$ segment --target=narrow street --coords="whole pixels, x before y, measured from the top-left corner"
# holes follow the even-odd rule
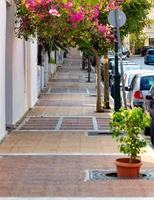
[[[99,179],[97,176],[100,171],[103,173],[115,172],[114,161],[120,154],[117,149],[117,145],[113,139],[109,132],[109,122],[111,111],[100,113],[95,113],[95,104],[96,100],[95,91],[95,73],[91,72],[91,82],[87,83],[87,72],[81,70],[80,59],[66,59],[63,67],[59,67],[56,75],[50,79],[47,87],[42,92],[36,105],[27,114],[12,132],[8,135],[0,146],[0,158],[2,162],[0,164],[0,196],[5,197],[19,197],[20,200],[23,197],[54,197],[65,197],[66,200],[69,197],[103,197],[153,197],[154,177],[150,174],[149,180],[145,178],[133,179],[128,179],[108,178],[104,176],[104,179]],[[143,168],[143,173],[153,173],[154,165],[154,161],[153,150],[147,146],[147,153],[144,154],[142,160],[144,161]]]
[[[147,64],[149,65],[144,64],[144,57],[142,57],[139,55],[135,56],[133,56],[128,59],[133,62],[134,62],[142,67],[141,68],[141,69],[150,70],[154,70],[154,65],[152,64]]]

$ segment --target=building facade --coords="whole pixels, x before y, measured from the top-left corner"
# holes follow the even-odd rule
[[[51,53],[50,57],[53,59],[49,60],[48,58],[48,54],[42,50],[40,52],[40,44],[38,44],[37,39],[32,41],[26,41],[23,39],[19,39],[15,34],[15,20],[16,6],[14,0],[0,0],[0,141],[4,139],[10,129],[15,128],[17,123],[21,120],[27,111],[34,106],[40,94],[42,89],[47,86],[48,81],[51,76],[55,74],[58,66],[62,66],[63,60],[64,51],[59,48],[50,52]]]
[[[144,30],[145,35],[146,39],[145,42],[145,46],[152,45],[150,46],[154,46],[154,4],[153,6],[150,13],[149,13],[148,17],[150,21],[149,27],[148,25]]]
[[[0,3],[0,41],[1,39],[0,46],[0,106],[0,141],[4,138],[7,133],[7,129],[12,127],[22,118],[26,111],[30,108],[36,103],[38,95],[37,80],[37,42],[27,42],[22,39],[18,39],[15,34],[14,28],[15,28],[14,22],[15,10],[15,4],[13,0],[1,0]]]
[[[57,51],[51,52],[51,55],[56,62],[54,64],[48,62],[48,57],[46,52],[41,52],[42,64],[39,63],[39,46],[35,40],[31,41],[26,41],[22,39],[17,38],[15,34],[15,18],[16,6],[13,0],[0,0],[0,58],[0,141],[5,137],[8,131],[7,130],[14,128],[17,122],[22,119],[22,118],[28,110],[34,106],[42,89],[47,86],[48,81],[52,74],[56,73],[57,65],[63,64],[63,51],[59,49]]]

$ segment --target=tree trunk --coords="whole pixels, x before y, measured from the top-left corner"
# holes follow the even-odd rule
[[[96,112],[102,112],[101,101],[101,70],[99,61],[100,59],[98,55],[96,50],[93,50],[95,54],[96,60]]]
[[[108,48],[105,48],[104,51],[104,55],[103,68],[104,84],[104,103],[103,101],[104,106],[102,106],[106,109],[110,109],[109,98],[109,67],[108,52]]]

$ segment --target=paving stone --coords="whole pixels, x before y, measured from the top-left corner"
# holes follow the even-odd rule
[[[0,164],[0,175],[1,179],[0,186],[0,196],[16,196],[20,197],[23,196],[49,196],[68,197],[72,196],[77,197],[87,197],[91,196],[96,197],[100,196],[103,197],[111,196],[114,197],[118,196],[137,197],[153,196],[153,189],[154,181],[146,181],[145,186],[144,184],[145,180],[123,180],[93,181],[85,180],[86,172],[87,169],[100,169],[104,168],[104,164],[108,163],[108,169],[114,169],[114,159],[117,157],[111,156],[13,156],[2,156]],[[154,164],[152,165],[149,163],[151,167],[154,167]]]
[[[58,78],[60,79],[51,79],[48,81],[53,82],[74,82],[72,83],[76,82],[79,82],[79,79],[68,79],[60,78],[62,79]]]
[[[0,197],[19,197],[19,199],[23,197],[47,197],[51,198],[58,197],[77,197],[84,198],[91,197],[91,200],[97,197],[122,197],[130,199],[130,197],[154,197],[153,187],[154,181],[148,180],[107,180],[92,181],[86,180],[86,174],[87,170],[98,169],[106,170],[111,169],[115,170],[114,161],[119,154],[116,142],[108,135],[88,137],[86,132],[90,129],[94,131],[100,131],[105,129],[109,126],[110,111],[102,113],[95,113],[96,105],[95,86],[95,82],[87,83],[87,72],[80,70],[80,59],[66,59],[63,67],[59,67],[57,73],[50,79],[47,87],[42,92],[40,99],[33,109],[29,111],[24,120],[20,125],[21,130],[15,130],[8,135],[0,146]],[[147,151],[149,152],[142,155],[143,165],[143,169],[154,169],[154,158],[153,150]],[[63,119],[62,126],[58,124],[59,119]],[[92,80],[95,80],[95,73],[91,73]],[[59,126],[60,130],[53,131]]]
[[[58,122],[58,119],[60,118],[56,118],[52,117],[53,118],[46,117],[30,117],[23,125],[20,129],[23,130],[49,130],[53,129],[54,130]]]
[[[89,107],[93,104],[92,103],[90,100],[89,102],[87,101],[85,105],[85,102],[81,101],[76,101],[66,100],[68,101],[64,100],[66,101],[62,100],[61,101],[59,100],[55,101],[47,100],[42,99],[44,100],[39,100],[36,105],[37,106],[60,106],[64,107],[66,106],[85,107]]]

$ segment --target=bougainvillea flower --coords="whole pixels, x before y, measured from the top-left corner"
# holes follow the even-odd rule
[[[56,9],[51,8],[49,11],[50,14],[54,16],[58,16],[59,18],[60,14]]]

